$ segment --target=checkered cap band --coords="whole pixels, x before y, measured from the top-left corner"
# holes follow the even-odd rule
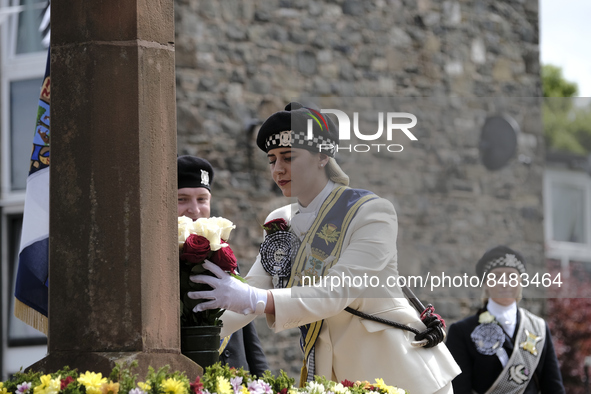
[[[312,139],[308,139],[306,133],[302,132],[284,131],[267,137],[265,142],[266,150],[269,151],[269,150],[281,147],[290,147],[304,149],[320,153],[323,153],[331,157],[335,156],[337,143],[335,141],[323,136],[318,136],[314,135]]]
[[[492,260],[488,262],[484,265],[484,271],[487,273],[496,268],[503,267],[516,268],[521,274],[526,272],[525,266],[515,255],[511,254],[505,254],[507,255]]]

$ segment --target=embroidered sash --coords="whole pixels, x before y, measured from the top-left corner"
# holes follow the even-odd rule
[[[334,189],[323,203],[315,220],[302,241],[292,265],[291,274],[286,287],[300,286],[303,277],[314,278],[322,278],[326,273],[339,259],[348,227],[358,210],[366,202],[378,198],[375,194],[365,190],[348,188],[343,185]],[[304,355],[304,363],[300,380],[300,385],[304,384],[308,373],[307,368],[307,363],[323,324],[323,320],[299,327],[301,332],[300,344]]]
[[[520,307],[519,310],[521,319],[517,334],[514,349],[506,365],[491,387],[487,390],[485,394],[516,394],[523,393],[531,380],[539,362],[541,353],[546,339],[545,334],[546,330],[545,323],[543,319]]]

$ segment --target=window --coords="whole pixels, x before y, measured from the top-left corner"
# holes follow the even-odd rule
[[[39,27],[45,2],[36,0],[0,0],[0,58],[2,62],[0,66],[0,166],[0,201],[23,199],[34,132],[35,119],[47,53],[41,42],[42,38]]]
[[[44,52],[45,49],[42,43],[42,36],[39,28],[42,16],[42,8],[46,3],[35,0],[20,0],[19,5],[23,7],[23,11],[18,14],[18,18],[15,53],[19,54],[39,52]]]
[[[38,106],[38,98],[42,82],[42,77],[10,82],[10,118],[11,164],[11,172],[10,187],[12,191],[25,190],[28,173],[31,154],[31,150],[35,128],[35,116]]]
[[[566,261],[580,261],[591,262],[591,176],[582,171],[546,168],[544,183],[545,217],[545,235],[549,258],[554,258]]]
[[[4,380],[22,366],[30,365],[44,357],[47,349],[45,336],[13,317],[13,293],[18,257],[26,181],[31,154],[38,103],[48,50],[42,45],[39,27],[46,0],[0,0],[0,339],[0,380]]]

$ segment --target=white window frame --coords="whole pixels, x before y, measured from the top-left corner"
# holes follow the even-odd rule
[[[585,172],[573,170],[553,168],[546,167],[544,174],[544,189],[545,237],[547,250],[546,257],[559,260],[566,264],[570,261],[591,262],[591,176]],[[552,184],[565,184],[575,187],[584,191],[585,195],[585,216],[584,220],[586,239],[584,243],[578,243],[559,241],[553,240],[552,192]]]
[[[18,0],[0,0],[0,11],[9,9],[17,11],[0,17],[0,110],[0,206],[8,204],[17,204],[24,201],[24,191],[11,191],[11,170],[12,156],[10,146],[10,82],[35,78],[40,78],[44,76],[47,54],[46,50],[34,53],[16,54],[16,40],[18,17],[19,13]],[[34,114],[31,114],[31,146],[33,142],[34,122]]]

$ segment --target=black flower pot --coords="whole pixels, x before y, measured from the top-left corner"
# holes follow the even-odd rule
[[[219,361],[219,357],[220,337],[221,327],[217,326],[191,326],[189,327],[181,327],[181,353],[190,359],[194,361],[204,369],[209,366],[214,364]]]

